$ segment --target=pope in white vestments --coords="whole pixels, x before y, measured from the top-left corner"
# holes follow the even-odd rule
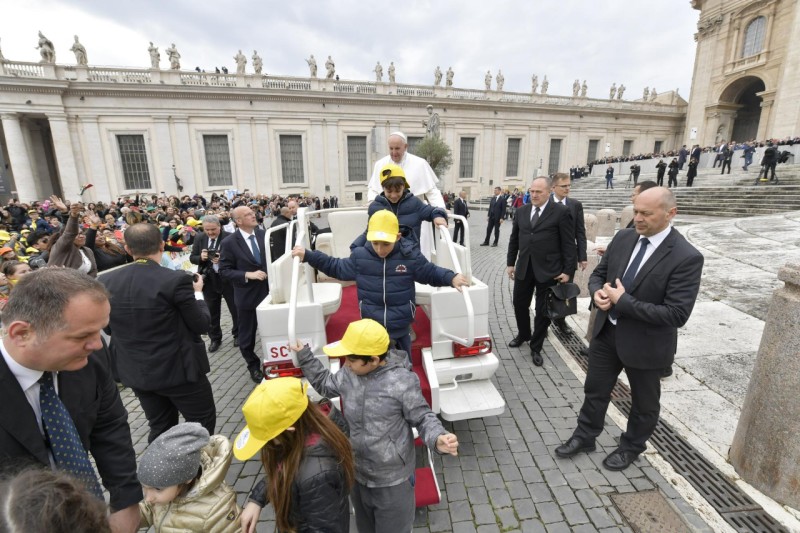
[[[441,193],[437,186],[438,178],[426,160],[407,152],[408,145],[406,135],[401,132],[392,132],[389,137],[388,142],[390,154],[380,159],[375,163],[370,181],[368,185],[368,202],[372,200],[383,192],[380,182],[380,170],[387,164],[392,162],[403,168],[412,193],[433,206],[440,207],[446,209],[445,203]],[[430,252],[433,247],[433,236],[430,222],[423,222],[421,227],[420,248],[424,256],[430,259]]]

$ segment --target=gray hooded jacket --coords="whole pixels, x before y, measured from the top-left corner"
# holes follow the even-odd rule
[[[408,358],[392,349],[388,353],[384,365],[365,375],[359,377],[344,366],[334,375],[315,357],[309,348],[305,348],[298,353],[298,359],[304,374],[318,393],[328,397],[342,397],[343,413],[350,426],[350,437],[355,457],[356,481],[368,487],[385,487],[397,485],[410,478],[415,473],[415,457],[412,427],[416,427],[423,441],[430,449],[436,451],[436,439],[446,431],[423,397],[418,378],[411,370]]]

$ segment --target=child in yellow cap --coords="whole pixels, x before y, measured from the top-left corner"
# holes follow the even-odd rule
[[[341,415],[327,404],[319,406],[309,402],[306,391],[308,386],[297,378],[285,377],[262,382],[250,395],[242,408],[247,425],[234,441],[234,454],[238,460],[246,460],[259,453],[267,476],[253,488],[242,514],[242,533],[254,533],[262,509],[268,502],[272,502],[278,531],[348,533],[350,521],[348,499],[354,478],[352,449],[347,437],[333,420]]]
[[[416,311],[414,282],[431,285],[436,287],[451,286],[460,290],[469,283],[464,276],[430,263],[421,253],[416,239],[412,232],[401,233],[398,219],[391,211],[381,210],[372,215],[369,221],[365,244],[353,249],[349,258],[332,258],[320,251],[306,250],[300,246],[294,247],[292,254],[328,275],[342,281],[349,280],[356,281],[361,314],[361,318],[371,318],[384,326],[395,345],[410,357],[411,346],[410,329]]]
[[[444,209],[427,204],[411,193],[403,168],[396,164],[390,163],[381,168],[380,179],[383,193],[377,196],[370,205],[368,212],[370,217],[379,210],[389,210],[397,216],[400,225],[408,226],[413,230],[416,237],[420,239],[421,223],[426,220],[437,225],[447,226],[447,214]]]
[[[349,325],[342,339],[324,347],[323,352],[332,357],[345,357],[344,367],[334,375],[315,357],[310,348],[297,344],[291,347],[295,352],[304,374],[318,393],[330,397],[340,396],[343,403],[343,413],[348,422],[355,460],[355,482],[351,495],[358,533],[408,532],[412,530],[415,513],[415,457],[412,427],[416,427],[425,445],[439,453],[457,455],[458,442],[456,436],[447,432],[422,395],[418,377],[412,372],[406,356],[391,348],[389,335],[382,325],[372,319],[362,319]]]

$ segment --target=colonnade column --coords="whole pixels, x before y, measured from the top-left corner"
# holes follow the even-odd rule
[[[4,132],[17,195],[22,202],[27,202],[39,200],[30,159],[24,139],[19,116],[15,114],[1,114],[1,118]]]
[[[50,126],[57,165],[59,178],[61,183],[62,193],[63,197],[72,201],[79,200],[80,185],[77,172],[77,168],[69,129],[66,115],[48,115],[48,119]]]

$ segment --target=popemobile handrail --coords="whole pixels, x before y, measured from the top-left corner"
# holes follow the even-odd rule
[[[470,234],[469,225],[466,217],[459,215],[448,213],[448,219],[458,220],[462,222],[463,236],[465,242],[470,243]],[[471,251],[469,246],[465,246],[465,253],[466,265],[463,272],[470,284],[472,283],[471,258]]]
[[[277,226],[271,227],[266,230],[265,237],[265,243],[267,263],[267,269],[268,279],[270,282],[273,278],[273,274],[274,270],[272,266],[272,262],[271,249],[270,242],[272,233],[284,229],[286,229],[288,233],[290,224],[291,223],[287,222]],[[287,238],[287,242],[291,241]]]
[[[300,277],[299,279],[301,262],[299,257],[292,257],[292,278],[290,290],[288,321],[288,334],[290,346],[296,345],[297,341],[296,328],[297,294]],[[306,219],[306,214],[307,208],[300,208],[297,213],[297,225],[298,229],[296,242],[308,250],[310,247],[310,240],[308,234],[308,225]],[[307,297],[309,302],[313,302],[313,271],[309,268],[305,268]],[[291,236],[286,240],[291,240]]]
[[[473,345],[475,336],[474,311],[469,292],[469,287],[462,287],[461,291],[463,296],[467,313],[467,338],[458,337],[442,330],[440,331],[441,335],[461,345],[468,347]],[[454,245],[447,226],[437,226],[444,241],[447,247],[454,269],[457,274],[463,274],[462,269],[455,251]],[[470,284],[471,282],[471,276],[466,276]]]

